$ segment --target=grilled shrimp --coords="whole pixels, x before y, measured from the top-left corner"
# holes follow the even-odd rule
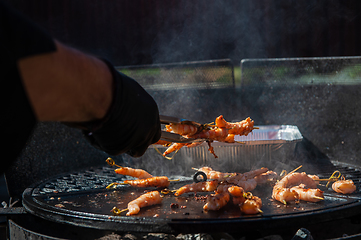
[[[252,178],[253,179],[241,180],[237,180],[239,181],[235,180],[230,181],[227,179],[226,181],[228,182],[236,185],[243,188],[245,192],[246,191],[250,191],[254,190],[257,186],[257,184],[256,180]]]
[[[228,188],[228,192],[231,194],[232,198],[233,204],[241,206],[240,207],[241,212],[245,213],[246,214],[257,214],[261,212],[262,202],[262,201],[259,197],[251,195],[251,197],[247,197],[242,187],[234,186],[232,186]]]
[[[170,182],[167,176],[157,176],[157,177],[147,178],[145,179],[129,180],[124,181],[125,184],[128,184],[135,187],[153,187],[164,188],[169,186]]]
[[[222,128],[227,128],[229,134],[242,135],[243,135],[247,136],[254,128],[254,121],[249,118],[249,117],[246,119],[239,122],[231,123],[226,121],[223,117],[223,115],[218,116],[215,121],[217,127]]]
[[[244,191],[242,187],[237,186],[229,184],[222,184],[218,186],[215,192],[217,193],[221,193],[228,192],[232,198],[232,201],[234,205],[239,205],[245,202],[246,198],[244,196]]]
[[[218,183],[218,181],[216,180],[211,180],[213,181],[200,182],[196,183],[188,184],[180,188],[175,192],[175,196],[179,196],[185,193],[192,192],[210,192],[216,190]]]
[[[228,191],[232,197],[232,201],[234,205],[238,205],[243,204],[246,200],[244,193],[245,193],[243,188],[238,186],[232,186],[228,188]]]
[[[272,198],[279,201],[279,202],[286,203],[298,199],[298,194],[295,192],[290,190],[290,188],[286,188],[279,186],[276,184],[273,189],[272,196]]]
[[[318,202],[324,199],[323,193],[324,192],[319,189],[315,188],[304,188],[306,187],[302,184],[301,184],[298,186],[292,187],[290,190],[297,193],[299,201],[300,200],[311,202]]]
[[[338,181],[337,181],[332,184],[332,188],[335,192],[344,194],[348,194],[352,193],[356,190],[356,186],[355,186],[353,181],[351,180],[340,180]]]
[[[266,172],[261,174],[254,177],[255,181],[256,179],[257,184],[263,184],[268,182],[271,181],[275,180],[277,176],[278,176],[276,172],[272,171],[268,171]]]
[[[243,188],[238,186],[232,186],[228,187],[227,191],[228,189],[228,191],[232,196],[233,197],[243,197],[244,192],[245,192]]]
[[[199,169],[199,171],[203,171],[207,176],[208,179],[216,179],[220,181],[224,181],[228,183],[242,187],[246,191],[251,191],[256,188],[257,184],[257,180],[256,182],[255,177],[263,173],[265,173],[269,170],[266,168],[262,168],[247,172],[243,174],[237,173],[224,173],[217,171],[216,171],[209,167],[203,167]]]
[[[227,192],[223,192],[221,193],[216,193],[211,195],[207,197],[207,202],[203,207],[203,208],[205,211],[212,210],[218,210],[223,207],[229,202],[230,198],[230,194]]]
[[[242,213],[247,214],[255,214],[262,213],[261,209],[262,205],[262,199],[256,196],[252,196],[252,198],[251,199],[247,199],[240,205],[240,209]]]
[[[224,173],[217,171],[216,171],[209,167],[203,167],[198,170],[203,172],[207,175],[207,179],[216,179],[220,181],[225,180],[223,179],[228,178],[236,175],[236,173]]]
[[[113,170],[118,174],[130,176],[134,177],[139,179],[152,178],[153,176],[144,170],[140,169],[135,169],[127,167],[123,167]]]
[[[314,180],[304,172],[300,173],[295,172],[287,175],[276,184],[273,189],[272,198],[284,203],[295,200],[300,198],[299,194],[298,193],[299,190],[296,191],[297,188],[292,189],[291,187],[298,186],[303,183],[303,189],[309,188],[314,189],[318,188],[317,187],[315,180]],[[308,194],[312,199],[312,194],[310,194],[314,190],[310,190]],[[302,197],[305,199],[309,199],[308,195],[306,194],[307,195]],[[304,191],[300,193],[304,194]]]
[[[249,179],[254,178],[254,177],[267,172],[268,170],[268,168],[265,168],[264,167],[254,170],[244,173],[243,174],[246,179]]]
[[[276,184],[277,185],[283,187],[297,186],[301,184],[303,184],[308,188],[317,188],[317,184],[316,184],[315,180],[314,180],[304,172],[300,173],[296,172],[292,173],[287,175]]]
[[[234,136],[235,138],[235,134],[228,134],[226,138],[225,137],[224,142],[229,143],[235,143]]]
[[[160,140],[162,139],[159,140],[155,143],[153,144],[156,145],[168,146],[172,144],[173,143],[165,140]]]
[[[222,183],[220,184],[219,184],[215,190],[216,193],[229,192],[228,189],[233,186],[235,185],[232,184]]]
[[[309,175],[311,174],[307,175],[314,180],[317,186],[319,183],[318,179],[319,180],[320,179],[319,176],[315,175]]]
[[[192,135],[198,132],[198,127],[190,124],[172,123],[168,125],[166,125],[166,128],[168,132],[173,132],[177,134],[184,135]]]
[[[138,214],[140,210],[140,208],[153,205],[160,204],[162,201],[162,197],[161,197],[159,192],[157,191],[151,191],[153,192],[149,192],[142,195],[136,199],[128,203],[128,212],[126,215],[128,216]]]
[[[176,151],[180,149],[188,143],[174,143],[170,145],[163,154],[163,156],[165,156],[171,153],[172,152]]]
[[[201,132],[190,136],[190,137],[198,139],[199,138],[203,139],[204,138],[210,140],[220,141],[220,142],[225,140],[228,135],[228,130],[225,128],[215,128],[208,130],[204,130]]]
[[[171,153],[172,152],[176,151],[180,149],[184,146],[187,146],[189,148],[198,146],[202,144],[204,142],[198,141],[200,142],[184,143],[172,143],[166,150],[163,154],[163,156],[165,156]]]

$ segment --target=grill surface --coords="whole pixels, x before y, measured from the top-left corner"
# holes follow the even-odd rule
[[[338,162],[334,162],[334,167],[338,170],[348,179],[352,179],[357,187],[357,191],[351,195],[347,196],[338,194],[323,186],[319,187],[325,191],[325,200],[318,203],[304,203],[284,205],[271,199],[272,186],[258,186],[252,193],[262,198],[263,204],[262,210],[263,214],[249,216],[243,215],[235,206],[228,206],[218,211],[203,212],[202,208],[205,202],[195,198],[193,193],[175,197],[171,194],[165,195],[162,204],[142,209],[138,215],[130,217],[122,216],[113,216],[110,210],[115,206],[121,209],[127,208],[127,203],[149,189],[137,189],[133,187],[123,186],[115,190],[106,190],[105,187],[112,182],[120,182],[126,179],[125,177],[115,174],[112,168],[107,167],[69,174],[50,179],[25,190],[23,197],[23,204],[27,210],[33,214],[52,221],[67,223],[80,226],[106,230],[148,232],[194,232],[227,231],[232,232],[250,229],[257,226],[265,228],[290,226],[296,224],[309,224],[323,222],[353,216],[361,213],[361,199],[359,178],[361,173],[358,168]],[[180,179],[180,181],[171,183],[169,189],[176,189],[183,185],[191,182],[191,177],[173,176],[172,179]],[[334,168],[325,168],[323,172],[317,174],[322,178],[328,178],[333,172]],[[176,203],[181,207],[174,209],[170,208],[171,203]]]

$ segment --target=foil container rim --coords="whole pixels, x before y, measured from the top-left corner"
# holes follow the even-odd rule
[[[254,129],[251,133],[246,136],[235,136],[235,143],[229,143],[214,141],[211,146],[231,146],[254,145],[279,144],[297,142],[302,141],[303,137],[297,126],[293,125],[261,125],[259,126],[254,126],[258,129]],[[207,145],[207,143],[203,143],[198,146]],[[153,146],[150,147],[157,147],[162,145]]]

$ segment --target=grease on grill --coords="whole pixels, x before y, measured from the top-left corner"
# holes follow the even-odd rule
[[[175,203],[171,203],[170,206],[171,209],[178,209],[179,208],[179,204]]]

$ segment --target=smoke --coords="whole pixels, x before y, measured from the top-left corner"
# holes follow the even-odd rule
[[[355,30],[359,20],[358,10],[361,4],[333,1],[201,1],[179,1],[178,3],[168,7],[167,11],[157,11],[158,17],[164,21],[158,26],[156,35],[152,43],[152,58],[154,63],[174,62],[229,58],[236,63],[245,58],[305,57],[316,56],[330,56],[345,55],[347,43],[357,46],[351,36],[359,36]],[[360,53],[351,52],[347,55],[356,55]]]

